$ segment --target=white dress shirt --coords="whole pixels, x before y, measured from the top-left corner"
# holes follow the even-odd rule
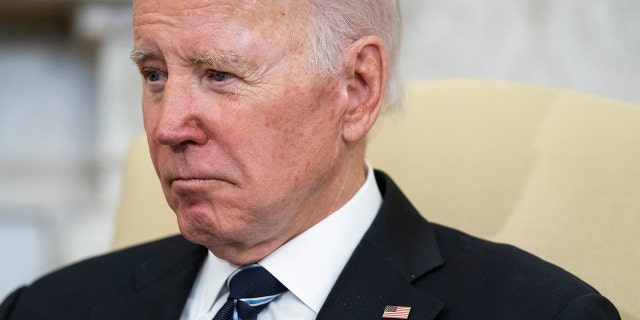
[[[290,290],[271,303],[258,316],[258,320],[295,319],[315,319],[320,309],[342,270],[379,210],[382,200],[371,166],[367,161],[367,176],[365,182],[356,193],[346,204],[323,220],[276,250],[259,262],[259,263]],[[228,276],[239,267],[215,257],[210,251],[197,277],[182,314],[181,320],[211,320],[227,299],[228,289],[225,283]]]

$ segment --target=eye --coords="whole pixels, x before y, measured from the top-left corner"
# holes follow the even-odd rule
[[[222,94],[232,94],[237,90],[237,86],[241,84],[242,79],[233,73],[228,72],[224,71],[220,71],[215,69],[208,68],[203,70],[204,74],[202,75],[202,79],[204,87],[213,92],[216,92]]]
[[[214,70],[210,70],[210,78],[215,81],[220,82],[224,81],[232,77],[232,74],[225,72]]]
[[[141,70],[141,74],[144,80],[144,85],[146,89],[144,89],[155,93],[160,92],[163,90],[167,80],[167,74],[160,71],[156,69],[150,68],[145,68]]]
[[[146,76],[147,80],[151,82],[155,82],[161,80],[161,76],[160,72],[156,71],[149,71]]]

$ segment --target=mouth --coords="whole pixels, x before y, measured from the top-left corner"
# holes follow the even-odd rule
[[[227,179],[219,177],[178,177],[169,179],[171,187],[175,188],[184,189],[202,188],[206,187],[209,188],[213,187],[217,185],[231,185],[235,186],[236,184]]]

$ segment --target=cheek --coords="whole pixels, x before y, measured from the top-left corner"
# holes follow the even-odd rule
[[[143,103],[142,111],[143,115],[143,121],[144,129],[146,134],[147,144],[151,160],[157,175],[160,177],[158,158],[158,155],[160,151],[160,145],[156,139],[156,135],[155,134],[157,126],[157,115],[151,111],[154,111]]]
[[[283,108],[265,119],[264,125],[271,133],[273,138],[271,160],[283,170],[295,175],[318,165],[330,158],[335,156],[336,146],[340,139],[338,111],[334,101],[323,101],[326,97],[316,96],[311,98],[301,99],[292,99],[282,104]]]
[[[142,118],[145,131],[149,137],[153,135],[151,133],[155,131],[156,120],[156,115],[153,113],[154,109],[147,103],[145,99],[143,99],[142,106]]]
[[[336,110],[336,100],[331,88],[327,88],[320,85],[308,87],[298,87],[291,83],[281,95],[281,98],[274,102],[270,112],[265,119],[265,127],[274,129],[299,140],[300,136],[293,136],[302,134],[304,136],[311,132],[322,132],[321,128],[330,126],[335,122]]]

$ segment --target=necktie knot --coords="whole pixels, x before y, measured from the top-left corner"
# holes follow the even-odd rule
[[[276,299],[287,290],[276,278],[260,265],[255,264],[238,269],[227,278],[227,285],[230,292],[227,301],[212,320],[257,320],[257,314],[265,308],[267,304]]]

